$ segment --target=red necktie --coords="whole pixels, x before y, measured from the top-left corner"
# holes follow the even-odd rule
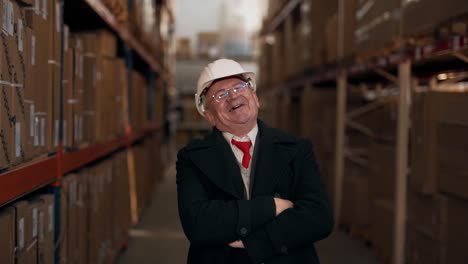
[[[237,141],[233,139],[230,142],[238,148],[243,152],[242,166],[245,168],[248,168],[251,157],[249,150],[252,145],[252,143],[251,141],[243,142]]]

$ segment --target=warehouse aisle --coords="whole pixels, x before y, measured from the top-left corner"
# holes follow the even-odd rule
[[[140,224],[131,230],[128,249],[123,253],[118,260],[117,264],[131,264],[129,263],[150,264],[184,264],[187,250],[189,246],[185,238],[178,219],[177,204],[175,182],[175,165],[171,165],[166,171],[166,176],[164,181],[157,188],[151,205],[146,211]],[[317,247],[322,264],[378,264],[373,253],[360,242],[351,238],[340,231],[335,233],[327,239],[318,243]]]
[[[152,264],[156,263],[161,264],[180,264],[185,263],[185,257],[189,246],[178,220],[177,203],[175,184],[175,164],[166,170],[166,175],[163,182],[156,188],[151,205],[145,212],[140,223],[130,231],[130,238],[128,248],[120,257],[117,262],[120,264],[132,264],[136,263],[141,264]]]

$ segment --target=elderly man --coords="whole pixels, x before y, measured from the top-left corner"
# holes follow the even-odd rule
[[[331,234],[333,226],[333,220],[327,197],[319,173],[319,169],[309,142],[295,137],[268,126],[257,118],[260,103],[256,94],[256,85],[254,73],[245,71],[235,60],[221,59],[209,64],[205,67],[200,76],[195,97],[196,106],[200,114],[213,126],[213,131],[207,138],[193,142],[179,151],[177,162],[177,188],[180,219],[185,233],[191,243],[187,263],[207,264],[286,263],[303,264],[320,263],[313,244]]]

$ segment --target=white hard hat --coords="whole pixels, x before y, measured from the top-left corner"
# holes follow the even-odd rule
[[[233,60],[225,59],[220,59],[208,64],[201,73],[197,85],[197,91],[195,95],[195,104],[199,113],[203,116],[205,111],[203,101],[201,100],[201,96],[205,89],[209,87],[215,80],[232,76],[242,76],[250,81],[251,87],[255,92],[256,88],[255,75],[253,72],[245,71],[239,63]]]

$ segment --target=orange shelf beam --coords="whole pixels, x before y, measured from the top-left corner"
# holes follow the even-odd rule
[[[84,0],[112,29],[114,29],[124,42],[137,52],[150,66],[154,71],[162,73],[162,67],[151,54],[150,52],[146,50],[130,31],[128,27],[124,24],[119,23],[111,12],[104,6],[100,0]]]
[[[20,167],[4,173],[0,174],[0,206],[16,199],[37,189],[47,185],[53,182],[57,179],[57,173],[58,159],[56,155],[45,159],[28,164],[26,164]]]
[[[78,169],[89,163],[105,156],[120,148],[125,146],[126,138],[118,138],[105,143],[100,143],[91,145],[82,149],[75,151],[63,153],[62,160],[62,176],[68,173]]]
[[[78,169],[100,158],[102,158],[119,149],[130,146],[135,142],[143,138],[154,130],[151,128],[147,128],[141,131],[133,133],[131,135],[115,139],[105,143],[94,144],[79,150],[65,153],[59,153],[45,159],[25,164],[10,171],[0,174],[0,207],[5,204],[42,187],[52,183],[58,180],[60,176]],[[59,161],[61,166],[61,173],[59,173]]]

